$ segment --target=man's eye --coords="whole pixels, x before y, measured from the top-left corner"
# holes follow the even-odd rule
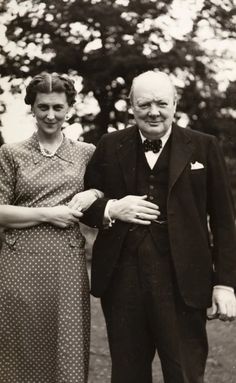
[[[143,109],[150,107],[150,104],[148,103],[144,103],[146,104],[139,104],[138,106]]]
[[[43,105],[39,106],[39,109],[43,111],[49,110],[48,109],[48,107]]]

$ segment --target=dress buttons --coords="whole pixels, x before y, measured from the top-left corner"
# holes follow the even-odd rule
[[[152,196],[149,196],[149,200],[152,200],[150,201],[154,200],[154,196],[150,195]]]
[[[151,191],[152,190],[154,189],[154,185],[150,185],[149,187]]]

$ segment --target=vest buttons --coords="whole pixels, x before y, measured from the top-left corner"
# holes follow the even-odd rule
[[[150,185],[149,187],[151,191],[152,190],[154,189],[154,185]]]
[[[154,196],[150,195],[152,196],[149,196],[149,200],[152,200],[150,201],[154,200]]]

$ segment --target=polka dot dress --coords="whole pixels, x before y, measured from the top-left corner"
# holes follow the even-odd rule
[[[89,355],[90,317],[89,287],[84,248],[84,239],[77,224],[74,228],[60,229],[48,224],[42,224],[31,228],[17,229],[6,229],[5,239],[0,256],[0,382],[11,383],[87,383]],[[40,150],[36,133],[31,138],[21,143],[2,146],[0,150],[0,204],[7,204],[31,207],[53,206],[67,204],[74,195],[83,189],[83,179],[86,166],[94,150],[93,145],[72,141],[64,137],[63,142],[53,157],[43,156]]]

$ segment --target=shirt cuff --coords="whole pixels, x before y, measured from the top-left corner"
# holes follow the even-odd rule
[[[216,285],[215,287],[214,285],[214,289],[219,289],[226,290],[230,292],[234,293],[234,288],[233,288],[229,286],[220,285]]]
[[[112,200],[108,200],[108,201],[105,208],[104,213],[104,219],[103,221],[104,225],[108,225],[110,228],[115,223],[115,219],[112,219],[110,216],[109,211],[111,204],[115,201],[117,200],[115,199],[110,199]]]

